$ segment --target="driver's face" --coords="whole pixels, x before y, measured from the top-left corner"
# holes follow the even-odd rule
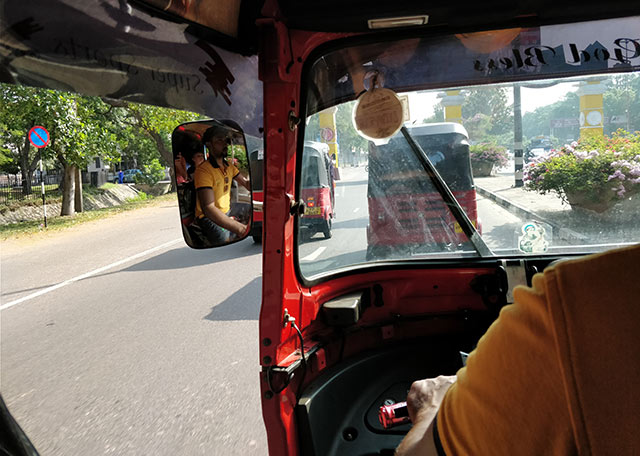
[[[219,135],[214,137],[210,140],[209,145],[210,149],[214,157],[222,156],[226,156],[228,152],[228,145],[230,144],[230,140],[227,136]]]

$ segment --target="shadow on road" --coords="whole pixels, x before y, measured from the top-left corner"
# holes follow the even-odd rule
[[[522,222],[513,222],[495,226],[494,226],[489,233],[483,233],[481,237],[486,241],[490,248],[500,249],[512,247],[513,248],[517,248],[518,242],[518,237],[521,231]]]
[[[362,218],[353,219],[342,221],[335,222],[333,225],[333,229],[339,229],[366,228],[369,223],[368,217],[360,217]]]
[[[140,271],[174,269],[179,269],[218,263],[237,258],[241,258],[261,253],[262,245],[253,243],[251,240],[245,240],[240,243],[215,249],[201,250],[192,249],[186,246],[178,247],[135,264],[134,264],[122,271]]]
[[[368,180],[360,180],[358,181],[336,181],[336,186],[338,187],[345,186],[349,186],[366,185],[368,182]]]
[[[260,311],[261,301],[262,281],[261,277],[257,277],[241,289],[237,291],[219,304],[213,307],[210,313],[203,318],[214,321],[258,320]]]
[[[121,270],[116,270],[100,274],[92,275],[81,280],[89,280],[97,277],[101,277],[124,272],[149,271],[180,269],[220,263],[225,261],[254,255],[261,254],[262,246],[248,239],[229,246],[212,249],[205,249],[201,250],[193,249],[185,245],[181,246],[152,257]]]
[[[34,292],[43,289],[48,288],[57,284],[58,283],[51,283],[49,284],[43,285],[36,287],[29,288],[17,290],[12,291],[0,294],[0,297],[8,297],[14,295],[21,294],[19,293]]]

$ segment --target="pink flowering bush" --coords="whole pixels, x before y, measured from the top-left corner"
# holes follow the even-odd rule
[[[603,207],[640,190],[640,131],[632,135],[621,130],[609,137],[605,136],[590,138],[564,146],[558,150],[552,150],[545,156],[536,159],[525,167],[523,176],[526,189],[542,193],[555,192],[565,201],[573,204],[578,198],[583,202],[592,202]]]
[[[499,168],[506,166],[508,163],[508,155],[506,149],[504,147],[489,143],[482,143],[470,146],[470,155],[471,165],[484,162],[491,162]]]

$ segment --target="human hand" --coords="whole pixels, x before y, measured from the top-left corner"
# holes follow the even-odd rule
[[[176,176],[180,176],[185,179],[187,178],[186,162],[185,158],[179,152],[174,161],[175,166]]]
[[[407,404],[409,415],[414,425],[422,420],[433,420],[448,389],[456,381],[457,377],[455,376],[439,376],[435,378],[420,380],[413,383],[407,397]]]
[[[235,220],[234,226],[234,230],[232,231],[239,237],[237,238],[243,237],[247,232],[249,227]]]

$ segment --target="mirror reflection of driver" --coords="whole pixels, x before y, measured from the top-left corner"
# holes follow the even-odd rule
[[[231,216],[231,202],[230,193],[232,179],[250,191],[250,183],[239,171],[235,165],[227,162],[227,157],[231,140],[228,130],[222,127],[214,126],[206,130],[202,137],[202,141],[209,151],[209,158],[195,169],[194,179],[198,197],[196,204],[196,222],[213,246],[230,241],[230,233],[240,236],[247,232],[248,226],[240,222]]]

